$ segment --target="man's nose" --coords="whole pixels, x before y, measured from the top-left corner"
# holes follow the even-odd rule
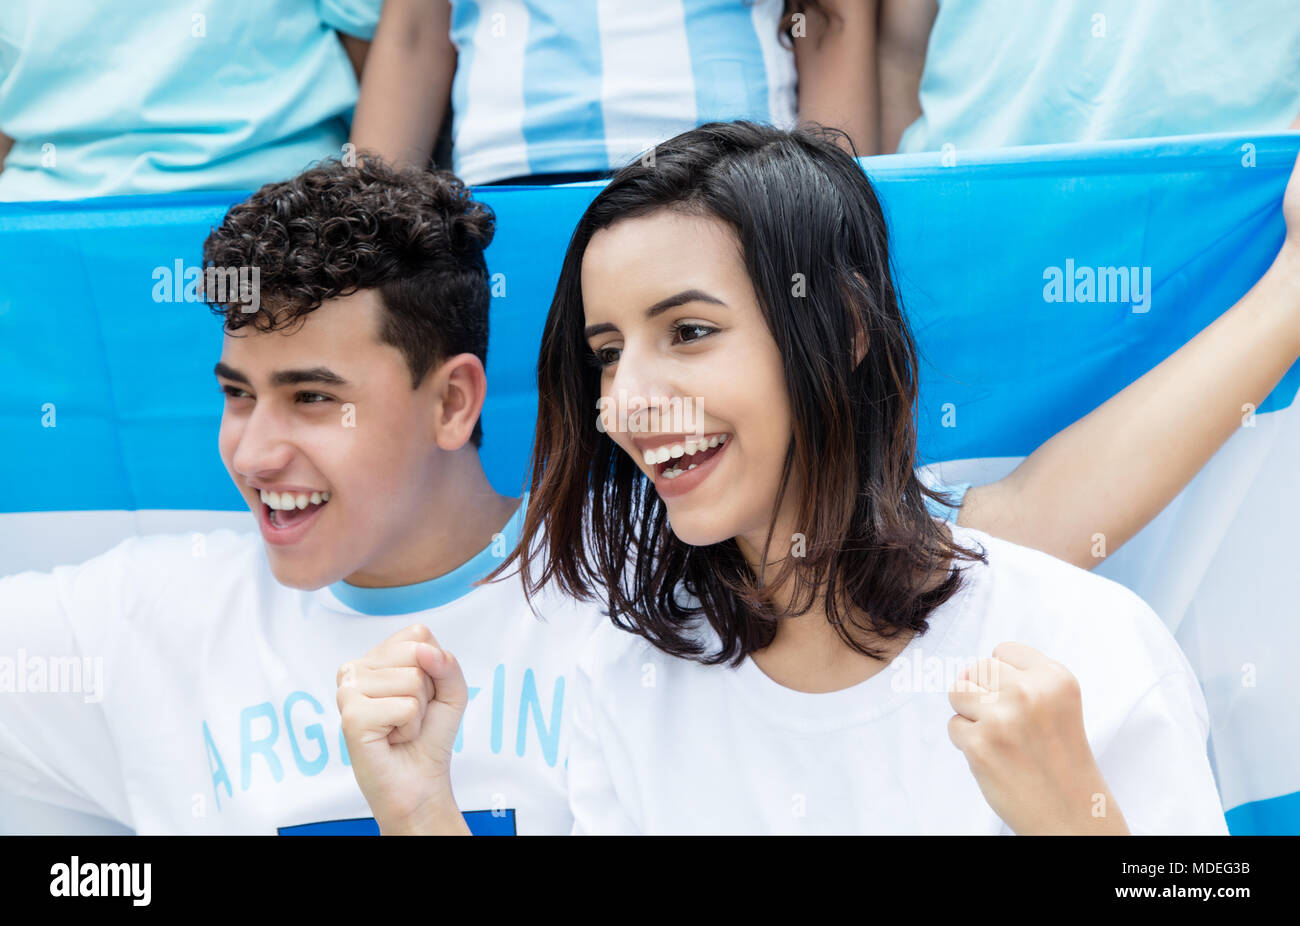
[[[277,421],[274,411],[268,404],[254,408],[245,422],[232,459],[232,465],[242,476],[251,477],[278,472],[286,468],[293,458],[293,448],[281,423]]]

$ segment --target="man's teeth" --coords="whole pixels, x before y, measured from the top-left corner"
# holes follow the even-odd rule
[[[683,444],[677,444],[644,451],[644,461],[646,465],[656,465],[672,458],[679,458],[685,455],[691,455],[724,444],[730,435],[723,434],[700,440],[688,440]]]
[[[260,495],[262,503],[275,510],[305,509],[309,503],[315,505],[329,501],[330,495],[329,491],[295,494],[287,492],[278,493],[261,490]]]

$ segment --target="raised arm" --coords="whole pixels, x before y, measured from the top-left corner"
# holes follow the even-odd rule
[[[875,42],[877,0],[821,0],[816,9],[809,4],[793,3],[794,12],[804,12],[806,35],[794,37],[794,52],[798,78],[798,115],[800,123],[811,122],[844,130],[853,141],[858,157],[879,153],[878,111],[879,105],[876,85]]]
[[[1258,407],[1300,355],[1300,159],[1284,196],[1287,236],[1271,267],[1240,301],[1170,357],[1095,410],[1046,441],[1002,481],[969,489],[957,522],[1041,551],[1090,570],[1101,561],[1092,555],[1093,534],[1104,534],[1107,553],[1117,550],[1165,508],[1242,424],[1246,406]]]
[[[375,151],[387,161],[427,168],[448,104],[458,55],[450,39],[450,0],[385,0],[368,57],[352,127],[351,141],[358,149]]]

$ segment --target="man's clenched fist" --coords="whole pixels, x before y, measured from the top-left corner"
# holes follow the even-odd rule
[[[361,658],[342,664],[337,675],[337,700],[352,770],[383,834],[446,833],[470,833],[452,795],[450,768],[454,743],[468,699],[466,682],[454,656],[439,647],[428,627],[414,624],[388,638]]]

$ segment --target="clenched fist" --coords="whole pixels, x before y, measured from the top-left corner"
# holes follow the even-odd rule
[[[439,647],[428,627],[415,624],[391,636],[360,659],[347,662],[337,671],[338,703],[352,770],[383,834],[470,833],[457,808],[451,786],[450,767],[454,743],[468,699],[466,682],[454,656]]]
[[[1025,644],[1007,642],[995,647],[991,656],[962,671],[948,694],[955,712],[948,725],[950,739],[963,753],[990,808],[1017,834],[1128,834],[1128,828],[1095,760],[1085,733],[1080,686],[1068,669]]]

